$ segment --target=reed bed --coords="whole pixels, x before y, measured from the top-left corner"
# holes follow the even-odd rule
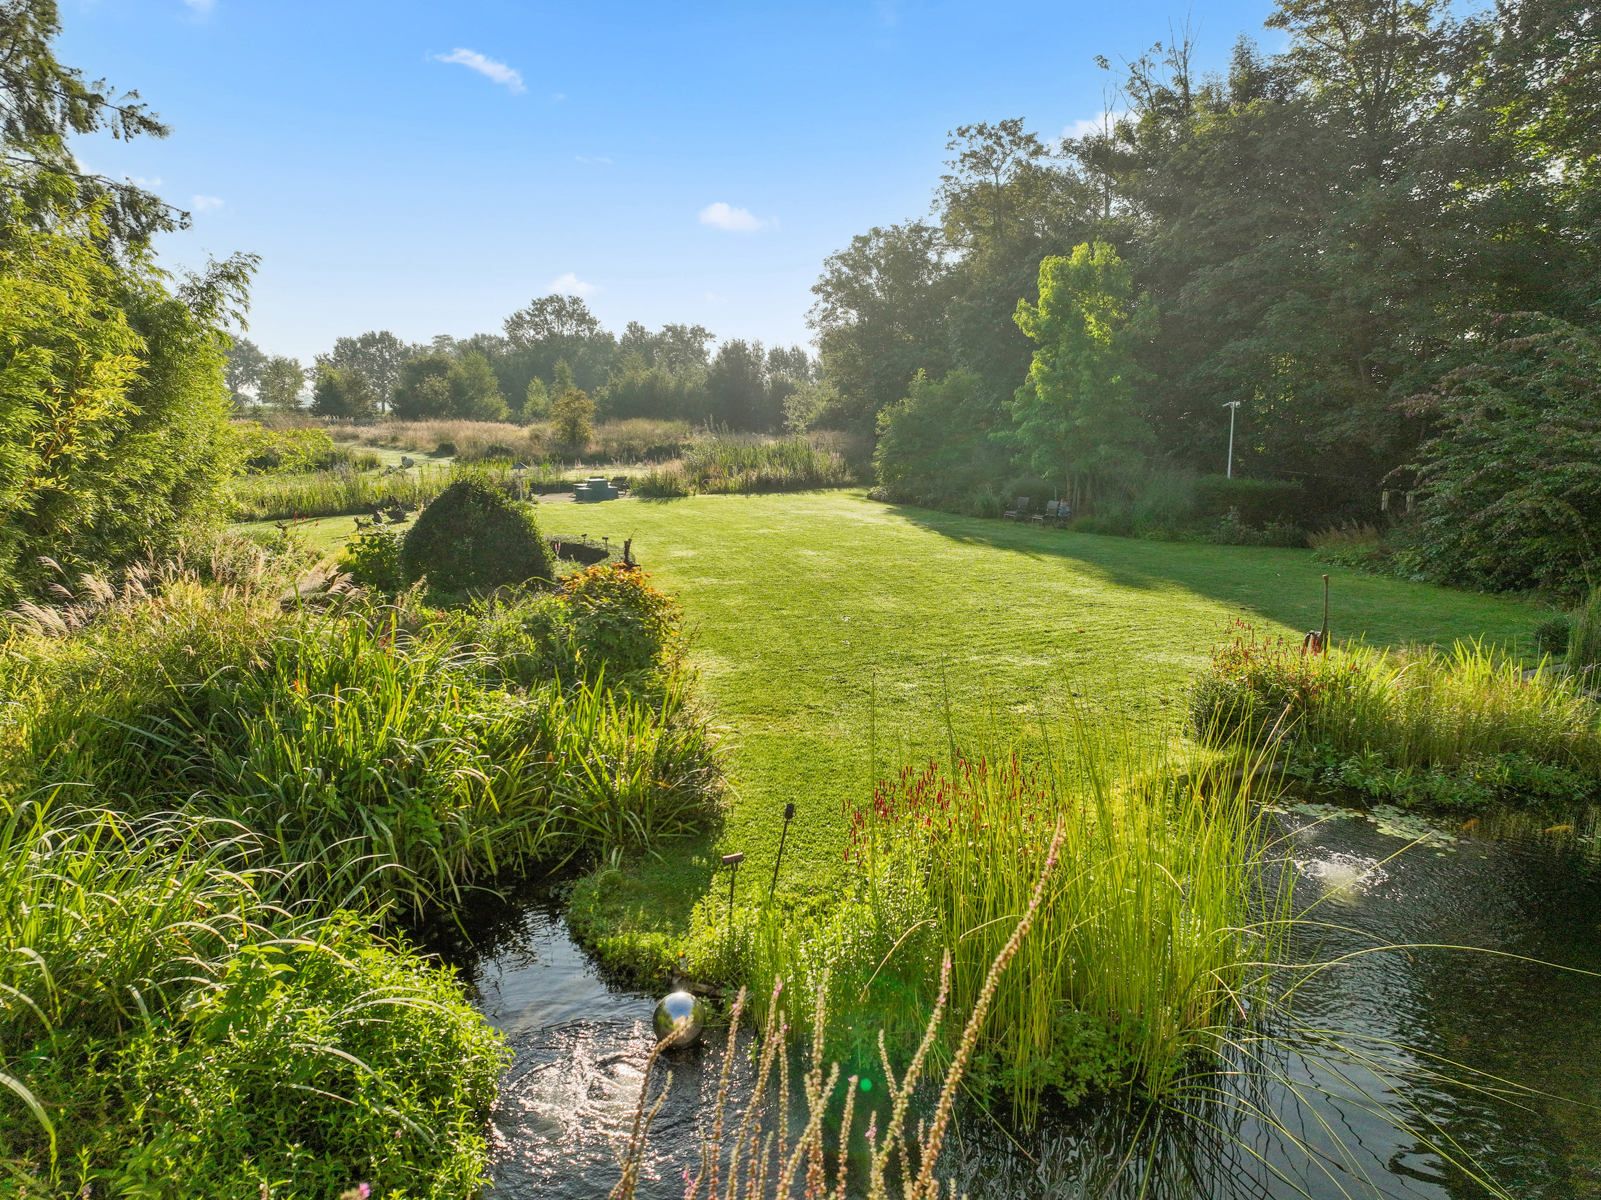
[[[1545,661],[1530,670],[1514,657],[1478,642],[1458,642],[1447,650],[1428,648],[1386,650],[1357,645],[1333,647],[1327,655],[1307,652],[1282,640],[1260,638],[1243,624],[1214,654],[1211,669],[1196,685],[1191,701],[1192,719],[1202,734],[1237,731],[1283,739],[1307,763],[1321,764],[1320,777],[1331,783],[1343,779],[1377,795],[1390,788],[1397,797],[1460,806],[1490,801],[1582,800],[1601,798],[1601,709],[1574,674],[1555,670]]]
[[[679,455],[695,436],[690,425],[684,421],[637,418],[596,423],[587,445],[575,456],[571,448],[560,446],[553,427],[546,423],[519,425],[511,423],[444,420],[406,422],[389,421],[351,431],[353,436],[371,444],[390,447],[425,455],[450,456],[461,462],[505,460],[570,464],[579,462],[631,464],[668,460]]]
[[[770,908],[743,914],[723,939],[759,997],[778,978],[805,989],[826,988],[830,1009],[852,1014],[836,1052],[865,1070],[878,1054],[872,1040],[851,1042],[851,1028],[882,1032],[895,1054],[910,1053],[933,1002],[941,958],[949,955],[951,1002],[957,1012],[971,1010],[1049,855],[1053,829],[1060,825],[1062,867],[1047,886],[1030,936],[993,997],[993,1014],[983,1026],[968,1088],[1004,1097],[1018,1122],[1031,1123],[1047,1099],[1066,1102],[1131,1084],[1152,1097],[1167,1097],[1192,1065],[1220,1062],[1244,1013],[1263,993],[1288,924],[1287,897],[1266,859],[1268,834],[1255,775],[1230,768],[1213,752],[1150,749],[1082,731],[1069,746],[1036,747],[1032,756],[963,757],[901,772],[879,784],[870,803],[850,809],[852,881],[825,911],[809,915]],[[943,1063],[955,1048],[941,1044],[933,1052]],[[720,929],[707,934],[715,950]]]
[[[710,1121],[703,1126],[700,1171],[685,1179],[685,1199],[746,1196],[752,1200],[793,1196],[798,1186],[809,1197],[863,1196],[868,1200],[935,1200],[954,1193],[940,1175],[940,1164],[967,1074],[1011,963],[1028,944],[1059,863],[1064,841],[1060,823],[1044,852],[1022,911],[1008,915],[995,957],[988,962],[969,1008],[953,1003],[953,965],[949,955],[943,960],[931,1009],[918,1046],[902,1073],[895,1070],[885,1049],[881,1055],[887,1110],[882,1129],[875,1113],[866,1121],[867,1155],[855,1172],[849,1152],[858,1095],[865,1093],[861,1076],[846,1077],[839,1063],[823,1069],[829,1015],[827,985],[819,987],[811,1014],[812,1050],[796,1090],[792,1085],[783,984],[777,980],[771,991],[753,1088],[744,1104],[730,1107],[729,1078],[747,994],[742,989],[733,1005],[721,1076]],[[650,1100],[652,1076],[666,1043],[656,1046],[647,1062],[631,1134],[610,1200],[634,1200],[652,1123],[666,1091]],[[953,1047],[937,1084],[935,1102],[925,1119],[917,1120],[913,1104],[925,1082],[933,1077],[935,1047],[943,1040]],[[962,1030],[946,1032],[946,1017],[951,1011],[968,1014]],[[792,1141],[792,1112],[803,1111],[806,1118]],[[828,1142],[833,1137],[841,1148],[830,1172]]]
[[[545,468],[517,469],[507,462],[473,465],[425,465],[410,469],[364,472],[343,469],[295,475],[243,476],[232,481],[229,504],[231,520],[242,522],[295,519],[358,513],[395,505],[413,509],[433,500],[455,481],[468,475],[482,478],[523,498],[562,484],[561,472]]]
[[[1567,649],[1567,665],[1578,677],[1582,686],[1593,692],[1601,692],[1601,588],[1596,588],[1573,614]]]
[[[672,498],[694,494],[745,493],[784,491],[843,486],[851,482],[852,474],[839,451],[818,447],[803,436],[776,440],[750,435],[720,434],[695,441],[678,461],[665,464],[638,477],[634,482],[634,493],[646,498]]]

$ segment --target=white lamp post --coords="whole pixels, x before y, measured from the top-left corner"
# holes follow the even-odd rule
[[[1236,411],[1242,402],[1238,401],[1226,402],[1223,406],[1230,410],[1230,417],[1228,451],[1228,459],[1226,469],[1226,476],[1232,479],[1233,449]]]

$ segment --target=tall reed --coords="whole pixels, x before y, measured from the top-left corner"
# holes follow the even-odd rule
[[[754,493],[842,486],[851,482],[851,473],[839,452],[818,448],[802,436],[775,440],[756,435],[718,434],[697,439],[679,460],[645,473],[633,481],[635,494],[650,498],[667,498],[699,493]]]
[[[1029,757],[1007,753],[906,769],[879,784],[870,802],[851,808],[851,873],[826,912],[811,915],[775,909],[738,920],[727,939],[759,996],[776,977],[810,989],[828,979],[829,1007],[848,1016],[835,1049],[856,1064],[871,1063],[873,1047],[852,1039],[851,1029],[884,1030],[892,1048],[907,1053],[931,1004],[940,956],[950,954],[952,1002],[959,1011],[970,1008],[1047,855],[1050,831],[1061,822],[1063,866],[1046,889],[1034,931],[994,998],[992,1019],[983,1026],[971,1086],[1005,1095],[1020,1122],[1031,1122],[1048,1096],[1074,1102],[1087,1094],[1131,1084],[1153,1096],[1165,1095],[1195,1062],[1215,1062],[1263,986],[1286,930],[1288,897],[1267,861],[1259,779],[1204,751],[1158,747],[1075,728],[1068,743],[1034,747]]]
[[[230,494],[230,517],[236,521],[280,520],[357,513],[396,504],[414,508],[433,500],[453,482],[468,474],[485,479],[523,499],[561,483],[559,472],[538,467],[520,470],[505,462],[468,466],[452,464],[364,473],[346,469],[291,475],[244,476],[233,481]]]
[[[1280,737],[1296,749],[1386,770],[1399,787],[1422,775],[1481,779],[1500,799],[1520,800],[1520,785],[1601,795],[1601,706],[1585,695],[1579,680],[1542,664],[1530,670],[1506,653],[1478,642],[1459,642],[1446,651],[1429,648],[1388,650],[1342,645],[1325,655],[1308,654],[1282,640],[1263,638],[1243,624],[1214,654],[1212,665],[1192,693],[1192,718],[1201,732],[1236,729]]]
[[[854,1174],[849,1154],[861,1077],[845,1077],[838,1062],[823,1070],[826,1032],[830,1022],[826,984],[818,989],[810,1020],[813,1046],[796,1095],[792,1088],[783,983],[776,980],[771,991],[754,1084],[744,1105],[729,1111],[729,1078],[747,994],[742,989],[733,1006],[720,1080],[710,1121],[702,1125],[701,1171],[685,1179],[685,1199],[746,1196],[751,1200],[791,1197],[799,1186],[809,1198],[862,1196],[869,1200],[937,1200],[948,1193],[939,1166],[967,1073],[1012,962],[1031,940],[1064,846],[1060,823],[1043,854],[1021,913],[1011,913],[969,1007],[952,1006],[952,961],[945,957],[922,1037],[903,1072],[897,1073],[881,1043],[888,1119],[880,1130],[876,1114],[867,1122],[868,1157]],[[647,1062],[631,1134],[610,1200],[634,1200],[652,1123],[666,1093],[650,1100],[651,1077],[666,1043],[655,1047]],[[933,1106],[925,1120],[915,1121],[912,1105],[934,1064],[933,1048],[943,1039],[953,1047],[938,1081]],[[826,1139],[836,1132],[841,1149],[830,1179]],[[949,1011],[968,1013],[963,1028],[947,1033],[944,1021]],[[799,1132],[791,1141],[793,1111],[805,1113]]]
[[[1594,692],[1601,692],[1601,588],[1596,588],[1574,614],[1568,643],[1567,665],[1579,678],[1582,687]]]

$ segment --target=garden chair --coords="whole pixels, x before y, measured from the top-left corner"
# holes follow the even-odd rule
[[[1030,498],[1026,496],[1020,496],[1016,498],[1014,508],[1008,509],[1003,514],[1006,519],[1021,520],[1029,514]]]
[[[1072,513],[1071,506],[1067,501],[1057,500],[1047,502],[1044,515],[1045,520],[1059,527],[1066,524]]]

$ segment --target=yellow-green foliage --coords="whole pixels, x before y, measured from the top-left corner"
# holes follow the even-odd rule
[[[483,1125],[505,1057],[501,1039],[472,1008],[452,974],[367,931],[367,921],[345,913],[291,916],[274,899],[284,869],[265,846],[231,826],[186,817],[128,818],[111,811],[73,808],[61,798],[53,803],[0,802],[0,1174],[22,1195],[65,1198],[87,1195],[334,1196],[364,1181],[378,1194],[465,1196],[479,1186],[488,1157]]]
[[[229,305],[237,302],[250,270],[237,259],[215,265],[205,276],[187,280],[176,295],[142,249],[119,256],[110,249],[101,206],[30,212],[24,189],[12,185],[0,182],[0,363],[0,604],[48,583],[39,558],[48,555],[73,571],[115,569],[148,552],[169,549],[189,527],[218,517],[216,497],[234,462],[222,378],[224,336],[215,328]]]
[[[1508,654],[1478,642],[1458,642],[1449,650],[1338,646],[1327,655],[1306,652],[1282,639],[1262,638],[1244,625],[1220,648],[1192,695],[1192,720],[1202,734],[1241,729],[1284,736],[1322,783],[1350,786],[1379,797],[1466,806],[1494,799],[1516,802],[1578,800],[1601,795],[1601,706],[1585,696],[1575,677],[1544,665],[1530,670]]]
[[[92,238],[105,230],[94,213],[78,228],[37,229],[27,220],[21,199],[9,192],[0,213],[0,601],[6,600],[28,570],[31,556],[58,549],[57,542],[74,523],[92,519],[97,501],[86,483],[105,467],[134,413],[129,391],[140,365],[144,344],[119,305],[120,284],[113,266],[95,249]]]

